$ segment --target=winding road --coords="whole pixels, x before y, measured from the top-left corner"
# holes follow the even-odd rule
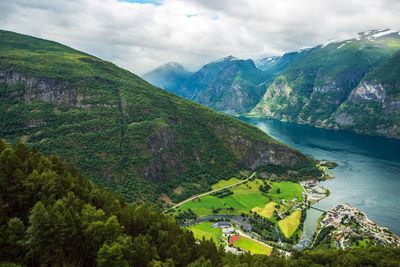
[[[166,213],[178,207],[187,202],[191,201],[200,197],[214,193],[225,189],[231,188],[246,182],[252,178],[254,177],[255,173],[254,171],[249,177],[237,183],[230,185],[226,186],[222,188],[217,189],[196,195],[185,200],[179,203],[164,211],[163,213]]]

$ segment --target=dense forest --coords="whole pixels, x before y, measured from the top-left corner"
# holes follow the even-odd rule
[[[210,241],[203,240],[197,243],[189,231],[180,228],[174,219],[149,206],[126,204],[122,198],[95,185],[78,172],[76,168],[53,156],[48,157],[20,143],[13,147],[0,140],[0,266],[162,266],[345,266],[400,266],[400,249],[394,248],[375,247],[366,249],[309,251],[295,254],[290,258],[244,255],[238,256],[227,254]]]

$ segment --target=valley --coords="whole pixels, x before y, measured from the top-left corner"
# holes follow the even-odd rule
[[[198,0],[71,0],[52,1],[0,0],[0,267],[400,267],[400,3],[390,0],[354,0],[332,1],[295,0],[269,1],[240,0],[220,1]]]
[[[181,225],[193,232],[195,237],[200,240],[204,238],[212,240],[217,244],[224,246],[225,250],[237,254],[247,251],[253,254],[270,254],[273,249],[277,249],[278,253],[282,253],[282,248],[292,250],[291,246],[300,240],[306,211],[310,203],[307,199],[309,195],[298,182],[286,181],[275,181],[257,178],[256,173],[252,173],[249,177],[238,182],[238,178],[232,178],[228,180],[222,180],[212,186],[213,190],[190,198],[178,204],[167,210],[167,214],[171,214]],[[308,186],[310,191],[314,186]]]

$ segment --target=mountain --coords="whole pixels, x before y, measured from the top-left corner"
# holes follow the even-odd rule
[[[249,115],[273,118],[288,121],[307,124],[320,127],[351,130],[357,132],[388,137],[400,138],[399,124],[400,122],[398,97],[399,91],[397,80],[399,76],[396,51],[400,49],[400,36],[398,32],[387,30],[374,30],[361,33],[355,38],[342,41],[333,41],[304,51],[302,58],[296,60],[274,79],[262,99]]]
[[[381,66],[367,74],[359,84],[352,92],[346,101],[342,103],[332,116],[335,120],[328,126],[339,128],[346,129],[362,133],[369,133],[395,138],[400,138],[400,50]]]
[[[165,64],[144,75],[143,79],[152,84],[158,87],[163,89],[167,89],[171,92],[175,92],[185,80],[189,78],[193,74],[186,70],[183,66],[179,64],[174,62],[169,63]]]
[[[149,84],[137,76],[108,62],[57,43],[6,31],[0,31],[0,137],[12,142],[21,141],[45,153],[59,155],[73,163],[94,181],[122,194],[129,201],[172,202],[208,189],[210,184],[220,179],[231,177],[241,170],[255,170],[276,166],[288,170],[295,170],[318,173],[313,160],[290,148],[277,142],[255,127],[168,93]]]
[[[277,56],[262,58],[258,60],[255,62],[257,67],[271,75],[271,77],[275,77],[281,73],[283,71],[291,64],[302,58],[308,54],[306,52],[310,49],[302,49],[300,50],[286,53],[281,56]]]
[[[268,75],[257,68],[252,60],[244,60],[238,59],[232,56],[229,56],[207,64],[184,81],[178,89],[171,87],[166,90],[183,97],[212,108],[216,110],[225,112],[231,114],[243,113],[248,111],[258,103],[265,91],[265,86],[263,83],[268,79]]]
[[[209,240],[195,240],[191,232],[180,228],[176,221],[148,206],[129,205],[121,198],[95,185],[77,171],[75,167],[67,164],[58,158],[45,156],[34,149],[30,149],[21,143],[13,147],[0,140],[0,249],[0,266],[6,267],[33,266],[87,266],[110,267],[133,266],[137,267],[156,266],[283,266],[376,266],[398,266],[400,259],[400,248],[376,247],[364,249],[353,249],[344,251],[339,249],[298,252],[292,257],[254,255],[238,256],[225,252]]]

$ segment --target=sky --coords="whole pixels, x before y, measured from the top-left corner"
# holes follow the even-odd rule
[[[192,71],[206,63],[230,55],[242,58],[256,59],[263,56],[280,55],[288,51],[295,51],[301,48],[314,46],[332,39],[344,39],[354,37],[358,32],[374,29],[388,28],[400,31],[400,0],[337,0],[333,1],[317,0],[124,0],[0,0],[0,29],[14,31],[56,41],[112,62],[137,74],[141,75],[162,64],[173,61],[182,64]]]

